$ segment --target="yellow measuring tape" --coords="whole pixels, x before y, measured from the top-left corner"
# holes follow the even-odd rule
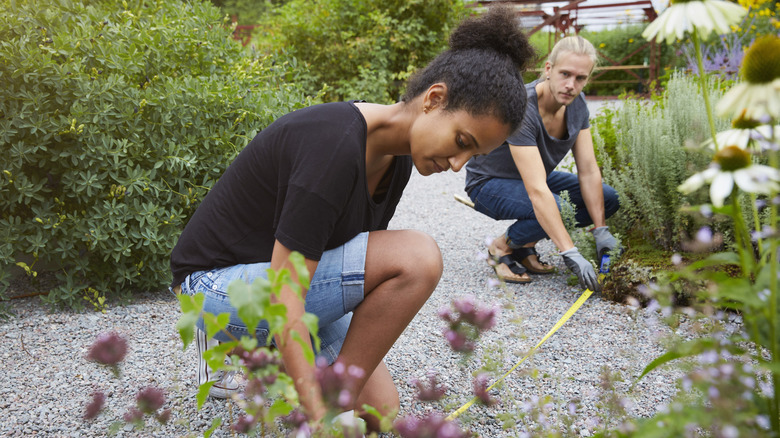
[[[492,389],[503,380],[532,354],[550,337],[574,314],[591,295],[592,291],[590,289],[586,289],[578,299],[558,321],[547,334],[543,337],[539,343],[535,346],[518,362],[514,366],[495,382],[486,389],[487,392]],[[455,411],[446,418],[447,422],[454,419],[464,412],[476,402],[479,398],[475,397]]]

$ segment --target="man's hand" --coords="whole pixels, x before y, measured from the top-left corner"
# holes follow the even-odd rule
[[[609,231],[608,226],[601,226],[603,227],[598,227],[592,230],[592,233],[594,237],[599,261],[603,256],[603,255],[613,250],[617,246],[617,242],[615,238]]]
[[[597,292],[601,290],[601,287],[597,279],[596,273],[591,263],[586,260],[579,252],[577,248],[574,247],[566,251],[560,253],[563,258],[566,265],[578,278],[580,286]]]

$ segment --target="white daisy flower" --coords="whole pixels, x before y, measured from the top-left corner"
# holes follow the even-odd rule
[[[780,119],[780,77],[772,82],[755,84],[749,83],[742,83],[738,84],[729,90],[718,103],[716,107],[716,112],[719,117],[732,117],[736,115],[742,115],[747,118],[757,119],[764,116],[768,116],[774,119]]]
[[[746,81],[735,86],[726,93],[715,108],[720,117],[741,117],[746,119],[759,120],[770,118],[776,120],[780,119],[780,38],[776,35],[767,35],[757,39],[746,52],[742,62],[741,75]]]
[[[714,161],[709,168],[690,177],[679,186],[678,190],[685,194],[690,193],[700,188],[706,183],[710,183],[710,197],[714,206],[722,207],[726,198],[732,193],[735,184],[742,190],[748,193],[767,194],[780,190],[780,171],[772,167],[752,163],[749,153],[743,149],[733,145],[722,148],[716,155]]]
[[[661,13],[645,30],[642,35],[645,39],[650,40],[654,39],[658,42],[665,40],[669,44],[682,39],[686,33],[691,33],[695,28],[701,39],[705,39],[713,30],[718,34],[723,34],[731,32],[731,26],[740,23],[747,11],[737,4],[721,0],[696,0],[690,1],[678,0],[672,2],[670,6]]]
[[[780,135],[780,124],[773,127],[769,125],[761,125],[756,127],[746,128],[735,128],[717,133],[716,138],[718,145],[735,145],[745,150],[750,144],[751,140],[759,140],[768,141],[772,139],[774,133]],[[700,145],[704,147],[714,148],[714,141],[710,138]]]

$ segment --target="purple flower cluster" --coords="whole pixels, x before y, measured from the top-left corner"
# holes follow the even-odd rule
[[[165,395],[162,389],[150,386],[140,390],[136,396],[136,405],[128,409],[123,416],[124,421],[131,423],[140,423],[144,415],[151,415],[155,417],[157,421],[163,424],[167,423],[170,418],[171,413],[171,409],[164,410],[158,413],[165,403]]]
[[[299,409],[295,409],[289,414],[280,418],[283,425],[291,431],[287,436],[302,437],[312,437],[313,431],[308,422],[308,419],[304,413]]]
[[[318,358],[317,363],[316,376],[321,388],[323,400],[325,401],[326,405],[336,410],[346,410],[351,409],[356,397],[357,382],[365,376],[365,371],[354,365],[346,366],[340,362],[336,362],[332,366],[328,366],[325,358]]]
[[[399,435],[404,438],[464,438],[471,435],[461,429],[454,421],[447,421],[441,414],[433,413],[420,419],[412,416],[408,416],[397,420],[394,424],[394,428]]]
[[[245,366],[250,372],[253,372],[265,369],[269,366],[274,365],[278,366],[282,363],[277,355],[264,348],[260,348],[248,351],[239,346],[232,352],[239,357],[241,365]]]
[[[87,405],[85,410],[84,419],[88,420],[95,419],[104,406],[106,397],[105,394],[97,390],[92,397],[92,401]]]
[[[489,376],[484,373],[479,373],[476,377],[473,383],[473,387],[474,395],[478,398],[480,402],[487,406],[491,406],[496,404],[498,400],[491,396],[488,392],[488,382]]]
[[[489,330],[495,325],[495,319],[498,312],[497,308],[480,307],[475,304],[476,298],[471,295],[465,295],[453,301],[450,308],[445,307],[439,310],[438,315],[450,325],[444,331],[444,335],[453,350],[459,352],[472,353],[476,346],[476,341],[482,332]]]
[[[428,381],[422,381],[418,379],[412,379],[409,383],[417,388],[417,399],[420,401],[438,401],[446,394],[446,388],[442,386],[438,380],[437,375],[435,371],[429,371],[426,376]]]
[[[118,334],[114,332],[100,334],[91,347],[87,355],[87,359],[104,365],[116,367],[124,358],[128,349],[126,340]]]

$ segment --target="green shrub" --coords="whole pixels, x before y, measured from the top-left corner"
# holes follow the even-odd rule
[[[460,0],[291,0],[268,17],[262,28],[255,31],[257,43],[261,50],[275,53],[284,50],[308,66],[312,76],[302,84],[312,94],[327,86],[325,100],[363,99],[379,103],[393,103],[400,98],[406,80],[414,70],[423,66],[445,48],[450,30],[464,16],[465,8]]]
[[[138,290],[159,290],[170,280],[168,256],[181,230],[199,202],[239,150],[261,129],[282,114],[311,103],[297,87],[284,82],[294,75],[292,67],[269,58],[249,58],[231,37],[218,9],[208,2],[168,0],[89,1],[85,0],[24,1],[0,0],[0,152],[2,172],[0,179],[0,297],[5,296],[12,267],[18,264],[32,276],[42,266],[56,269],[58,283],[46,298],[52,304],[80,307],[84,297],[102,294],[124,296]]]
[[[614,187],[620,195],[621,209],[610,221],[623,236],[636,236],[665,249],[677,249],[683,236],[691,235],[691,216],[680,208],[688,204],[696,205],[708,202],[705,193],[695,193],[684,197],[676,188],[689,176],[709,164],[712,155],[697,147],[691,148],[685,145],[697,145],[710,135],[703,101],[695,79],[679,74],[672,76],[663,95],[657,101],[623,100],[620,108],[611,113],[597,117],[593,120],[594,142],[605,182]],[[730,126],[722,120],[716,120],[720,131]],[[713,85],[713,101],[718,100],[717,85]],[[605,139],[613,140],[615,144],[606,144]]]

